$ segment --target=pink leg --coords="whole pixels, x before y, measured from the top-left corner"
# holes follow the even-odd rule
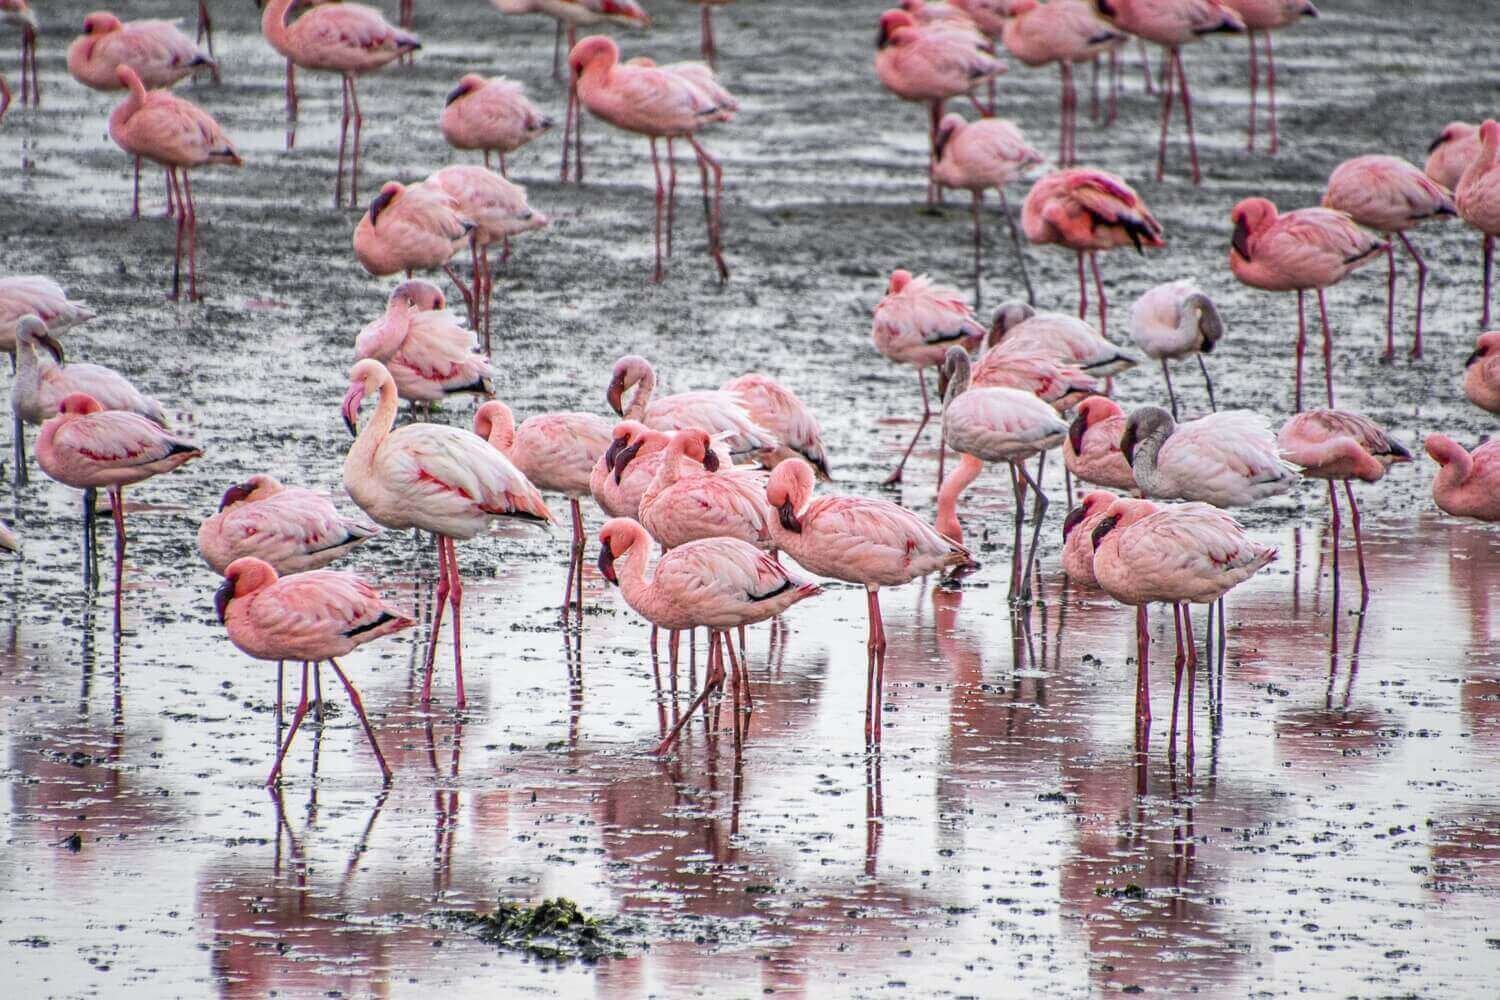
[[[1136,714],[1137,732],[1142,736],[1148,731],[1151,717],[1149,690],[1149,625],[1146,605],[1140,605],[1137,610],[1137,654],[1138,666]]]
[[[336,209],[343,207],[343,186],[345,154],[350,121],[349,78],[346,76],[341,78],[341,91],[343,106],[341,121],[341,130],[337,168],[335,198],[334,205]]]
[[[462,665],[461,613],[463,591],[459,566],[457,561],[455,543],[451,538],[442,538],[441,543],[446,545],[448,553],[448,563],[450,571],[450,599],[452,614],[456,686],[456,707],[462,710],[466,705],[466,699]]]
[[[372,727],[363,708],[361,699],[356,689],[335,659],[330,658],[329,662],[343,686],[361,722],[368,740],[382,772],[385,783],[389,783],[392,778],[392,772],[378,744]]]
[[[1306,344],[1306,333],[1304,299],[1305,293],[1300,288],[1297,292],[1298,334],[1296,345],[1295,404],[1294,413],[1302,412],[1302,382],[1304,359]]]
[[[1493,235],[1485,234],[1483,248],[1483,304],[1481,322],[1481,330],[1489,330],[1491,318],[1490,306],[1494,240]]]
[[[477,329],[478,322],[477,303],[468,283],[464,282],[454,269],[451,264],[445,264],[443,269],[464,299],[471,329]]]
[[[1416,305],[1415,331],[1413,345],[1410,354],[1414,359],[1423,357],[1422,327],[1425,287],[1428,271],[1425,261],[1415,247],[1404,233],[1398,233],[1401,242],[1415,262],[1418,270],[1418,285]]]
[[[1387,326],[1386,349],[1380,360],[1384,364],[1392,361],[1394,357],[1394,299],[1397,279],[1396,270],[1394,242],[1388,242],[1386,254],[1388,259],[1388,267],[1387,290],[1388,294],[1386,316]]]
[[[560,53],[563,34],[563,26],[561,20],[557,20],[555,24],[554,45],[552,75],[554,80],[560,82],[562,78],[560,70],[561,64]]]
[[[584,180],[582,125],[581,105],[576,96],[576,87],[575,85],[573,138],[574,146],[574,162],[575,180],[581,186]],[[577,44],[575,27],[569,26],[569,52]]]
[[[179,214],[185,211],[187,218],[189,287],[189,301],[197,301],[201,298],[196,289],[196,209],[191,187],[190,172],[185,167],[182,174],[184,205],[179,205]]]
[[[704,61],[713,66],[716,53],[711,22],[711,15],[709,6],[705,3],[701,8],[701,50]]]
[[[925,369],[918,368],[918,373],[923,405],[923,412],[921,421],[896,468],[883,483],[888,486],[898,484],[902,481],[903,469],[931,416],[931,411],[925,383]]]
[[[1165,171],[1167,141],[1174,91],[1172,79],[1173,65],[1170,50],[1165,50],[1162,61],[1161,79],[1162,99],[1158,160],[1156,178],[1157,182],[1162,182]]]
[[[1149,96],[1154,95],[1155,91],[1149,60],[1149,49],[1144,39],[1138,38],[1137,42],[1139,55],[1144,81],[1144,93]]]
[[[1178,84],[1180,85],[1184,117],[1188,140],[1193,183],[1196,185],[1201,183],[1201,175],[1194,131],[1190,93],[1180,50],[1175,48],[1171,50],[1171,57],[1176,73]]]
[[[123,487],[114,487],[110,492],[110,496],[115,534],[114,544],[115,554],[114,597],[114,628],[116,636],[121,632],[122,611],[123,569],[126,547],[126,542],[123,503]]]
[[[1249,54],[1249,124],[1247,146],[1247,152],[1253,152],[1255,144],[1257,105],[1257,93],[1259,88],[1258,73],[1258,64],[1256,40],[1257,32],[1252,30],[1248,32]]]
[[[1108,303],[1097,258],[1097,251],[1090,251],[1088,256],[1095,284],[1097,299],[1097,313],[1099,321],[1100,334],[1107,339],[1107,321]]]
[[[704,148],[693,135],[687,135],[687,140],[692,146],[699,159],[700,166],[713,175],[713,188],[709,230],[709,252],[715,263],[721,283],[728,281],[729,271],[722,255],[722,167]],[[704,177],[706,199],[708,195],[707,186],[707,173]]]
[[[656,183],[655,194],[654,233],[655,265],[653,279],[653,283],[660,283],[664,278],[662,247],[662,229],[666,196],[657,149],[657,140],[654,136],[649,138],[652,164]]]
[[[974,308],[977,312],[982,306],[982,274],[981,263],[982,251],[981,214],[983,195],[982,190],[973,190],[972,195],[973,272],[974,282]]]
[[[186,211],[178,211],[176,226],[176,238],[172,290],[169,297],[173,300],[177,300],[180,294],[181,276],[181,262],[186,233],[187,215]],[[169,169],[169,179],[175,191],[178,183],[177,176],[177,171],[174,167]],[[179,194],[179,204],[183,202]]]
[[[133,185],[133,193],[131,219],[139,219],[140,178],[141,158],[135,155],[134,160]],[[171,193],[170,175],[168,175],[168,192]],[[3,111],[3,106],[0,106],[0,111]]]
[[[673,247],[673,235],[675,216],[675,192],[676,182],[675,157],[672,137],[667,137],[666,142],[668,169],[667,198],[665,234],[666,247],[665,251],[666,257],[670,259]]]
[[[708,669],[706,673],[703,689],[666,736],[655,749],[654,753],[658,755],[668,752],[676,741],[681,730],[692,717],[700,706],[704,704],[709,694],[717,687],[721,686],[724,679],[722,662],[712,654],[715,647],[711,641]],[[718,634],[711,632],[711,638]]]
[[[1191,767],[1194,755],[1194,706],[1197,657],[1190,605],[1184,605],[1183,623],[1187,658],[1186,666],[1188,679],[1186,726],[1186,751],[1188,766]],[[1212,605],[1208,605],[1211,613]]]
[[[570,178],[570,166],[572,135],[574,120],[577,113],[577,100],[576,79],[570,79],[568,95],[565,110],[565,123],[563,137],[560,179],[562,183],[567,183]]]
[[[1341,521],[1337,498],[1336,488],[1332,479],[1327,482],[1329,498],[1332,558],[1332,605],[1337,616],[1341,581],[1340,570],[1340,554],[1339,549],[1341,530]]]
[[[869,669],[867,679],[867,696],[865,734],[867,745],[881,743],[880,720],[883,698],[883,660],[887,649],[878,594],[878,590],[867,590],[867,611],[869,623],[868,651],[869,655]]]
[[[1335,407],[1332,368],[1333,363],[1332,350],[1332,332],[1327,315],[1325,290],[1320,288],[1317,292],[1320,318],[1323,330],[1323,356],[1325,368],[1325,381],[1327,396],[1327,404],[1330,408]]]
[[[348,79],[348,90],[353,118],[353,141],[352,162],[350,178],[350,196],[349,207],[358,206],[358,188],[361,144],[362,114],[358,101],[356,79],[351,75]]]
[[[1088,305],[1087,285],[1085,271],[1085,251],[1077,251],[1077,268],[1079,287],[1078,312],[1080,320],[1086,318]]]
[[[424,705],[431,701],[431,687],[434,669],[436,652],[445,608],[448,602],[450,590],[449,573],[446,550],[440,535],[435,541],[437,549],[439,575],[434,603],[433,620],[426,659],[424,680],[421,700]]]
[[[170,178],[164,170],[166,198],[165,217],[174,219],[178,209],[174,192],[171,183]]]
[[[1059,167],[1068,167],[1071,163],[1068,138],[1069,130],[1069,100],[1071,85],[1071,66],[1066,60],[1060,63],[1060,102],[1059,125]]]
[[[578,592],[577,602],[579,625],[582,626],[583,603],[582,594],[582,562],[585,543],[584,528],[578,499],[569,497],[572,531],[569,568],[562,607],[562,616],[565,622],[569,615],[569,609],[576,576]]]
[[[1347,479],[1344,485],[1349,506],[1356,547],[1357,559],[1361,585],[1361,599],[1360,610],[1362,614],[1368,606],[1370,593],[1363,554],[1360,512],[1352,490],[1352,483]]]
[[[1275,155],[1279,150],[1279,141],[1275,89],[1276,76],[1272,40],[1272,35],[1268,30],[1264,35],[1267,65],[1267,85],[1270,140],[1269,153]]]
[[[266,787],[274,787],[282,770],[284,758],[309,708],[308,691],[307,687],[308,665],[305,661],[302,665],[302,681],[300,698],[292,719],[285,741],[280,747],[272,769],[266,781]]]
[[[1176,759],[1176,738],[1178,723],[1180,695],[1182,675],[1186,657],[1184,646],[1182,619],[1185,610],[1183,605],[1176,603],[1172,604],[1176,645],[1176,655],[1174,663],[1174,685],[1169,730],[1168,759]]]
[[[295,63],[288,58],[286,62],[285,85],[285,101],[287,120],[286,147],[289,151],[294,147],[296,135],[296,124],[298,116],[298,101],[295,80]]]

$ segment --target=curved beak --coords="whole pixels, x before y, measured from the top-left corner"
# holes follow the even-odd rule
[[[57,340],[48,332],[44,331],[39,335],[37,339],[40,344],[47,349],[57,363],[61,364],[65,363],[65,359],[63,349]]]
[[[235,581],[226,578],[215,592],[214,604],[217,617],[221,624],[226,622],[227,609],[235,594]]]
[[[1087,429],[1087,419],[1083,413],[1079,413],[1070,424],[1068,434],[1068,439],[1074,454],[1081,454],[1082,442]]]
[[[1249,230],[1242,218],[1236,221],[1234,232],[1231,239],[1231,248],[1247,261],[1252,258],[1248,246]]]
[[[615,557],[613,553],[609,542],[605,541],[601,546],[598,561],[598,568],[601,576],[613,585],[618,585],[618,578],[614,568]]]
[[[777,507],[779,520],[783,528],[791,532],[800,534],[802,529],[800,521],[789,498]]]
[[[218,509],[222,511],[229,506],[247,499],[254,490],[247,484],[237,484],[230,487],[224,494]]]
[[[350,386],[343,400],[341,410],[344,423],[351,436],[357,437],[358,433],[357,423],[359,410],[365,393],[364,383],[357,383]]]
[[[1065,542],[1071,533],[1086,517],[1086,508],[1081,505],[1068,512],[1063,525],[1063,537]]]
[[[1466,368],[1472,365],[1484,357],[1484,352],[1481,350],[1475,350],[1467,359],[1464,366]]]
[[[1137,438],[1134,425],[1128,424],[1122,435],[1120,442],[1120,449],[1126,460],[1133,468],[1133,455],[1137,442]]]
[[[877,49],[882,49],[886,47],[889,42],[889,33],[884,23],[880,24],[876,42]]]
[[[1435,151],[1447,141],[1446,135],[1441,133],[1431,142],[1427,150],[1429,154]]]
[[[625,387],[622,377],[615,377],[610,383],[607,389],[606,397],[609,404],[616,414],[623,416],[622,399]]]
[[[468,86],[464,84],[460,84],[450,91],[445,100],[445,106],[451,105],[455,101],[469,92]]]
[[[1096,527],[1091,538],[1092,546],[1096,551],[1102,539],[1116,526],[1118,519],[1115,517],[1104,517]]]
[[[616,454],[614,464],[614,477],[617,485],[621,482],[624,471],[642,447],[643,441],[639,441],[621,450]]]
[[[716,453],[710,447],[705,453],[703,464],[704,469],[709,472],[714,472],[718,471],[721,465],[720,460]]]

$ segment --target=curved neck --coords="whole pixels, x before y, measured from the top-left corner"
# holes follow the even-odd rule
[[[393,428],[398,410],[397,390],[393,379],[387,378],[380,384],[378,404],[370,420],[363,425],[349,453],[349,459],[365,465],[371,464],[377,451]]]
[[[958,544],[963,543],[963,533],[956,511],[958,499],[962,494],[982,472],[983,464],[976,456],[965,454],[956,469],[943,480],[938,496],[938,505],[935,526],[938,532]]]
[[[624,419],[644,422],[645,414],[654,390],[656,378],[653,370],[647,368],[636,386],[623,416]]]
[[[1451,488],[1458,488],[1463,486],[1470,476],[1472,470],[1473,462],[1471,454],[1459,447],[1454,449],[1451,458],[1438,473],[1436,478],[1441,484]]]
[[[952,401],[969,389],[971,374],[971,370],[969,365],[966,361],[958,366],[949,378],[942,402],[945,409]]]
[[[620,588],[626,599],[627,603],[634,607],[649,597],[650,583],[646,576],[646,566],[649,556],[649,539],[643,529],[639,534],[635,535],[629,548],[614,560]]]
[[[113,109],[109,117],[109,128],[112,132],[119,127],[124,125],[144,104],[146,97],[145,87],[137,80],[129,88],[123,101]]]
[[[289,32],[288,19],[294,0],[270,0],[263,9],[261,28],[263,35],[273,46],[280,47],[285,43]]]

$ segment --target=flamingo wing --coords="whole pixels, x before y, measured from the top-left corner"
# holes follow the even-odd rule
[[[279,578],[276,583],[254,594],[251,598],[248,617],[257,629],[276,636],[290,645],[303,643],[320,644],[340,638],[351,639],[401,615],[386,605],[371,585],[351,573],[319,570]]]
[[[136,413],[118,410],[97,412],[65,421],[54,434],[54,445],[59,452],[71,452],[92,463],[113,468],[124,468],[149,465],[175,452],[197,450],[195,446],[166,432],[158,425]]]

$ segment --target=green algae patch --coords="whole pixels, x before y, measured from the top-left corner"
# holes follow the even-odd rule
[[[636,932],[634,927],[616,919],[590,917],[573,901],[560,897],[529,905],[501,900],[494,912],[448,911],[443,916],[466,929],[480,939],[499,948],[521,953],[541,961],[594,963],[602,959],[625,957],[628,948],[624,938]]]

